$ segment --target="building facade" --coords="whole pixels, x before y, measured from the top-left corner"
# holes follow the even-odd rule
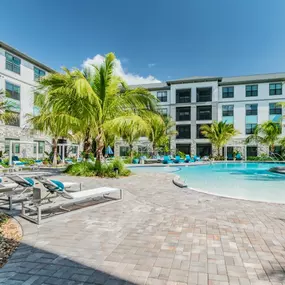
[[[285,93],[283,83],[285,80],[285,73],[279,73],[275,74],[271,74],[231,77],[193,77],[170,81],[163,83],[158,83],[145,85],[141,86],[147,89],[160,100],[159,106],[161,113],[170,115],[176,123],[177,136],[171,139],[171,152],[174,154],[178,151],[200,156],[216,154],[216,151],[208,140],[204,138],[200,131],[200,127],[205,124],[210,124],[214,121],[225,121],[229,123],[233,123],[239,134],[228,143],[225,151],[229,154],[236,150],[247,156],[255,156],[269,153],[268,147],[261,145],[252,144],[246,146],[244,142],[247,136],[253,133],[254,128],[259,124],[269,120],[280,122],[282,115],[282,107],[277,103],[285,102]],[[117,146],[117,153],[123,154],[119,149],[126,148],[121,141]],[[285,134],[283,126],[281,136]],[[142,144],[141,140],[138,145]]]
[[[34,105],[35,87],[36,89],[38,79],[42,76],[54,71],[50,68],[10,46],[0,41],[0,90],[5,91],[5,95],[2,95],[2,100],[5,96],[11,108],[17,118],[9,123],[0,122],[0,151],[7,156],[10,148],[10,141],[19,141],[19,143],[13,143],[13,154],[23,157],[35,157],[36,151],[36,145],[21,143],[24,142],[38,142],[38,152],[40,156],[43,155],[45,150],[50,149],[50,142],[45,135],[38,132],[32,132],[27,121],[27,114],[34,114],[39,111]]]

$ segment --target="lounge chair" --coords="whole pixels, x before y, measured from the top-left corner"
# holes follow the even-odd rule
[[[172,161],[175,163],[180,163],[181,159],[182,158],[178,155],[176,155],[175,159]]]
[[[44,185],[44,187],[50,191],[62,190],[71,191],[75,191],[70,189],[72,186],[79,185],[79,189],[77,191],[81,191],[82,189],[82,183],[70,182],[62,182],[58,180],[49,179],[42,177],[37,177],[37,180]]]
[[[195,160],[192,160],[190,155],[186,155],[185,158],[184,162],[187,163],[194,161]]]
[[[50,185],[40,179],[44,189],[40,187],[34,187],[33,192],[33,197],[28,201],[22,201],[22,207],[21,216],[35,223],[40,224],[42,220],[42,214],[46,213],[47,217],[55,215],[57,211],[62,212],[67,212],[78,209],[78,208],[82,208],[82,203],[86,203],[83,207],[90,206],[90,202],[95,200],[95,198],[101,197],[108,200],[119,201],[123,199],[123,193],[122,189],[117,188],[103,187],[71,193],[69,193],[64,189],[60,183],[53,183],[57,185],[57,186],[50,187]],[[119,198],[108,197],[110,196],[108,194],[119,191]]]
[[[240,153],[237,153],[236,156],[236,160],[242,160],[242,157]]]
[[[194,158],[194,162],[199,161],[201,160],[200,156],[196,156],[195,154]]]
[[[227,160],[233,160],[233,154],[231,153],[229,154],[227,154]]]
[[[164,156],[162,163],[165,164],[169,164],[171,161],[169,157],[170,156]]]

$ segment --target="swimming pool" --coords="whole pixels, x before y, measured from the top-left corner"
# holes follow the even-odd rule
[[[215,163],[211,165],[201,165],[185,167],[182,166],[179,171],[176,172],[180,177],[188,186],[190,188],[211,194],[228,197],[258,201],[285,203],[285,175],[270,172],[269,169],[273,167],[280,166],[280,163],[277,164],[273,163]],[[162,173],[165,167],[160,167]],[[156,167],[155,171],[159,171],[159,167]],[[150,169],[151,172],[151,167],[145,167]]]

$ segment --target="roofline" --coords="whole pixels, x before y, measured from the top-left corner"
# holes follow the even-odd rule
[[[210,77],[206,78],[200,77],[202,78],[188,78],[173,80],[167,81],[165,82],[169,85],[173,84],[190,83],[205,82],[218,81],[222,80],[222,77]]]
[[[9,52],[13,53],[14,55],[18,56],[27,61],[51,73],[55,73],[56,71],[49,67],[43,64],[29,56],[23,53],[9,45],[1,41],[0,42],[0,47],[1,47]]]

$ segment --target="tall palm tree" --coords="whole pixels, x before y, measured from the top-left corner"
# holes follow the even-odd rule
[[[220,156],[220,150],[231,138],[239,133],[234,127],[233,124],[228,124],[225,122],[221,121],[219,122],[215,121],[210,125],[202,125],[200,129],[202,134],[207,138],[209,139],[212,144],[216,147],[218,152],[218,156]]]
[[[145,114],[156,109],[157,100],[150,92],[142,88],[128,89],[126,85],[120,77],[114,75],[115,54],[109,52],[101,66],[93,66],[93,69],[82,72],[78,69],[71,71],[65,68],[63,74],[51,74],[45,77],[40,81],[42,90],[46,92],[48,99],[44,108],[51,110],[56,113],[65,113],[69,115],[67,123],[76,127],[70,129],[73,133],[80,132],[85,136],[84,143],[86,152],[91,152],[92,138],[95,138],[96,144],[96,159],[97,167],[100,167],[103,156],[102,152],[105,144],[105,132],[110,128],[112,128],[112,124],[119,120],[124,120],[125,116],[135,119],[135,116]],[[80,122],[79,126],[76,122]]]
[[[126,116],[128,117],[120,117],[113,120],[111,126],[109,126],[113,128],[113,133],[115,133],[125,141],[128,145],[130,149],[130,157],[133,158],[133,151],[134,143],[139,140],[142,136],[146,136],[149,132],[149,127],[146,121],[142,118],[139,116],[130,116],[132,117]]]
[[[153,150],[154,154],[156,152],[158,147],[168,147],[169,143],[170,137],[177,134],[176,130],[173,129],[174,125],[175,127],[175,123],[170,116],[158,115],[157,114],[151,116],[147,119],[149,123],[150,128],[150,132],[148,134],[148,138],[152,143]]]
[[[259,143],[264,145],[268,145],[270,149],[270,152],[274,153],[275,146],[279,139],[279,135],[281,134],[281,124],[269,120],[261,124],[256,127],[253,134],[248,137],[247,138],[245,142],[248,144],[248,143],[253,142]]]

